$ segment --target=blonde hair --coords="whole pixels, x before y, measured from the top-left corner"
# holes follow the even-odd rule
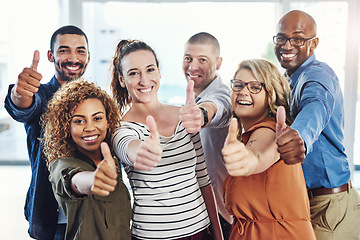
[[[264,90],[267,92],[267,101],[269,109],[270,115],[275,117],[277,110],[279,106],[284,106],[286,113],[286,122],[289,126],[291,124],[292,120],[290,113],[290,87],[288,82],[286,78],[280,74],[279,70],[270,62],[266,60],[260,59],[252,59],[243,61],[239,64],[235,73],[234,78],[240,70],[245,69],[250,70],[258,81],[265,84]],[[241,127],[239,118],[233,113],[234,117],[238,119],[239,124]]]
[[[86,81],[82,79],[79,79],[63,84],[60,88],[53,96],[49,102],[47,107],[47,111],[41,116],[41,123],[44,131],[44,135],[42,139],[43,149],[48,165],[60,158],[67,157],[74,157],[76,148],[76,143],[74,142],[70,133],[70,126],[73,113],[80,103],[87,99],[99,99],[103,104],[106,111],[106,118],[108,122],[108,127],[106,136],[104,141],[107,142],[111,150],[111,138],[116,128],[120,126],[120,117],[118,109],[115,103],[109,95],[97,85]]]

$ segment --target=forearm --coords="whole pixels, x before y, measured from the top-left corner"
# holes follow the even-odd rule
[[[132,164],[133,165],[135,164],[139,147],[142,142],[141,140],[133,140],[131,141],[130,141],[127,147],[127,155],[128,159]]]
[[[90,171],[82,171],[84,172],[79,172],[74,175],[71,179],[71,184],[72,190],[76,193],[81,195],[86,194],[92,194],[92,189],[91,189],[94,183],[94,172]]]
[[[208,126],[212,119],[213,119],[217,112],[217,108],[215,104],[211,102],[203,102],[197,105],[205,109],[206,109],[206,110],[208,114],[208,123],[204,126],[202,127]],[[202,124],[204,124],[204,115],[202,112],[203,121],[202,119]]]
[[[211,185],[208,185],[208,186],[201,188],[202,195],[204,199],[207,210],[211,223],[211,229],[214,239],[218,240],[223,239],[222,232],[220,224],[219,219],[216,202],[214,195],[213,190]]]
[[[277,151],[277,146],[274,142],[274,144],[271,144],[268,148],[261,152],[254,152],[255,157],[257,158],[258,164],[253,173],[253,174],[257,174],[262,172],[266,170],[270,167],[276,162],[280,159],[280,155]]]

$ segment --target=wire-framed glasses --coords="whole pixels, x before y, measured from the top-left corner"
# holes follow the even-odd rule
[[[273,43],[280,46],[285,45],[288,40],[292,46],[299,47],[303,46],[307,40],[308,41],[317,38],[316,36],[311,38],[302,38],[296,37],[288,38],[280,36],[274,36],[273,39]]]
[[[235,79],[231,79],[233,80],[230,80],[231,85],[231,89],[235,92],[239,92],[240,91],[246,86],[250,93],[255,94],[259,93],[262,89],[262,87],[265,87],[265,84],[258,81],[255,81],[245,82],[241,80]]]

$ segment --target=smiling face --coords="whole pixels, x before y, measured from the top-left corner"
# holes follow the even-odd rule
[[[90,58],[87,45],[86,39],[84,36],[73,34],[66,34],[62,35],[58,35],[54,44],[54,48],[53,52],[49,51],[48,56],[49,61],[54,63],[56,71],[55,76],[58,81],[62,84],[68,81],[79,78],[83,75],[85,71]]]
[[[120,76],[120,85],[128,91],[133,103],[149,103],[156,99],[157,99],[157,92],[159,88],[160,80],[161,77],[159,68],[157,66],[154,54],[150,51],[146,50],[138,50],[128,54],[124,56],[121,62],[122,68],[122,76]]]
[[[216,55],[214,47],[210,43],[200,44],[195,43],[193,44],[187,43],[185,47],[185,51],[183,61],[183,71],[187,80],[194,80],[194,91],[197,96],[216,78],[216,71],[221,67],[222,58],[217,56]]]
[[[240,119],[246,131],[250,126],[251,126],[263,119],[269,114],[268,106],[266,92],[264,86],[259,93],[255,94],[250,93],[247,87],[245,87],[238,92],[232,91],[231,96],[232,108],[235,113]],[[247,69],[240,69],[234,78],[244,81],[243,82],[257,81],[251,71]]]
[[[70,126],[70,133],[73,140],[77,145],[77,149],[84,154],[93,160],[93,161],[101,159],[100,143],[104,141],[107,132],[108,124],[106,117],[106,111],[104,106],[100,100],[95,98],[85,100],[79,104],[72,115]]]
[[[292,11],[285,15],[281,18],[277,27],[277,36],[287,38],[312,38],[316,36],[316,24],[312,18],[304,12],[298,11]],[[295,72],[313,53],[318,43],[318,38],[314,38],[316,39],[305,41],[303,46],[296,47],[291,45],[288,40],[285,45],[275,45],[274,50],[277,58],[282,67],[286,69],[289,76]]]

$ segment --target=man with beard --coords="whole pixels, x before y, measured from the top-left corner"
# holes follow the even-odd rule
[[[49,174],[44,157],[40,140],[43,134],[40,124],[40,118],[46,109],[47,104],[53,95],[61,85],[67,82],[81,77],[84,73],[90,58],[88,47],[88,40],[84,32],[76,26],[69,25],[62,27],[55,31],[51,38],[50,49],[47,55],[49,61],[54,63],[55,69],[55,76],[47,83],[41,84],[42,75],[36,71],[39,61],[39,52],[35,50],[30,68],[25,68],[18,76],[16,83],[10,85],[5,101],[5,108],[14,120],[23,123],[27,134],[27,140],[28,152],[32,173],[31,182],[27,194],[24,212],[25,216],[29,223],[29,234],[32,238],[39,239],[64,239],[66,224],[66,218],[56,201],[48,178]]]
[[[284,15],[280,20],[277,27],[277,35],[273,38],[275,46],[274,50],[278,60],[290,78],[292,99],[291,106],[294,121],[290,128],[283,122],[278,122],[277,133],[278,150],[283,160],[288,164],[293,164],[304,161],[302,166],[310,200],[311,220],[317,239],[360,239],[360,230],[358,220],[360,216],[359,204],[360,200],[359,194],[350,182],[350,170],[343,143],[344,135],[344,113],[343,98],[338,78],[333,70],[325,63],[316,60],[314,52],[319,42],[315,20],[305,12],[294,10]],[[304,160],[304,151],[306,156]]]

